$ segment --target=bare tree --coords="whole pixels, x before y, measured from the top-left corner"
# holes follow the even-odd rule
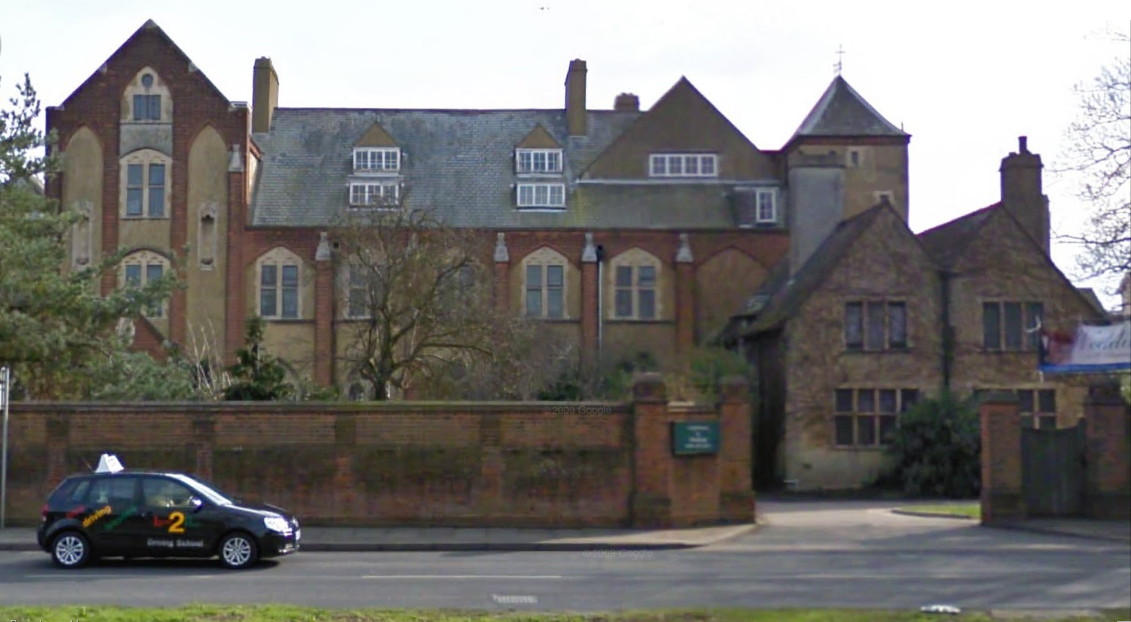
[[[1081,277],[1113,276],[1118,279],[1131,270],[1131,61],[1125,56],[1104,67],[1090,85],[1077,88],[1080,99],[1079,116],[1067,131],[1070,142],[1064,169],[1078,173],[1080,181],[1080,197],[1090,205],[1090,213],[1083,232],[1078,235],[1060,235],[1061,239],[1083,247],[1077,260]],[[1115,39],[1125,45],[1130,41],[1127,34],[1116,34]]]
[[[371,398],[384,399],[401,396],[418,382],[433,377],[452,377],[480,365],[487,364],[509,348],[502,347],[514,333],[513,320],[495,311],[488,239],[475,231],[445,227],[424,210],[411,210],[395,207],[351,213],[336,234],[338,287],[346,316],[344,358],[353,374],[372,388]]]

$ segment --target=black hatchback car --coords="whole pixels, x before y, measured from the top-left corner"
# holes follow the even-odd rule
[[[38,545],[51,555],[56,565],[65,568],[79,568],[95,557],[218,557],[223,566],[234,569],[249,568],[260,559],[293,553],[300,548],[301,532],[297,519],[283,510],[272,506],[249,506],[227,497],[209,484],[182,473],[121,470],[78,474],[68,477],[52,492],[42,511],[42,521],[37,533]]]

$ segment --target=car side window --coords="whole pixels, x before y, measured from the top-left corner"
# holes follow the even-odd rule
[[[87,498],[89,504],[96,505],[105,505],[126,507],[134,505],[136,490],[136,478],[107,477],[95,480],[90,487],[90,492]]]
[[[149,477],[142,480],[142,487],[143,497],[146,506],[160,508],[189,508],[193,507],[192,501],[194,494],[192,490],[182,484],[168,479],[156,477]]]

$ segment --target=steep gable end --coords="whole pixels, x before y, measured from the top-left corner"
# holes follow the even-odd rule
[[[1023,283],[1035,281],[1050,281],[1057,284],[1064,299],[1074,300],[1081,308],[1103,314],[1087,296],[1068,279],[1010,212],[998,205],[975,212],[981,224],[973,229],[959,251],[955,253],[950,262],[950,270],[958,274],[996,275],[992,277],[1013,289],[1024,287]]]
[[[770,158],[761,152],[685,78],[681,78],[651,109],[642,115],[603,152],[591,163],[582,176],[587,179],[639,179],[648,177],[648,155],[655,153],[698,153],[718,155],[718,177],[724,179],[765,179],[773,177],[773,168]]]
[[[797,313],[812,294],[816,292],[856,248],[858,240],[879,223],[901,227],[913,241],[914,237],[889,204],[882,203],[840,223],[793,276],[785,276],[789,272],[782,265],[777,266],[768,281],[780,284],[775,292],[760,291],[754,292],[759,304],[764,305],[750,329],[749,335],[773,330],[781,326]],[[861,252],[874,254],[876,249],[862,249]]]
[[[174,97],[190,93],[198,99],[202,91],[213,95],[225,105],[230,103],[220,90],[200,71],[192,61],[151,18],[129,37],[95,72],[64,100],[62,108],[81,103],[88,97],[94,100],[104,99],[107,91],[118,95],[143,67],[151,67],[160,74],[163,79],[174,84]]]
[[[397,141],[378,123],[374,123],[354,145],[355,148],[366,147],[394,147],[398,146]]]
[[[966,215],[923,232],[918,235],[921,242],[939,268],[946,270],[952,269],[954,265],[963,255],[964,250],[978,231],[1000,205],[998,203]]]
[[[537,124],[516,146],[516,148],[529,149],[560,149],[561,145],[549,133],[541,124]]]

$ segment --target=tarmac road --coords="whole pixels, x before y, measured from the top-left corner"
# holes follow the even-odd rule
[[[698,549],[655,551],[606,550],[566,552],[301,553],[242,572],[223,571],[212,561],[107,560],[78,571],[56,571],[43,552],[0,552],[0,602],[6,605],[71,603],[164,606],[197,602],[230,603],[281,602],[324,607],[427,607],[593,611],[627,608],[712,606],[917,608],[925,604],[948,603],[966,609],[1080,610],[1131,606],[1131,548],[1125,543],[983,528],[971,522],[893,515],[886,504],[859,502],[780,502],[760,504],[765,523],[758,530],[730,541]]]

